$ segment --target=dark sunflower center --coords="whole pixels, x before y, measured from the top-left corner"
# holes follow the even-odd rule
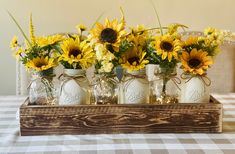
[[[81,51],[78,49],[73,49],[69,52],[69,56],[73,56],[72,55],[75,57],[77,57],[80,53],[81,55]]]
[[[37,64],[35,66],[39,68],[43,67],[41,66],[46,66],[47,64],[47,63],[42,61],[42,62],[35,63]]]
[[[130,57],[132,58],[128,58],[128,62],[132,65],[135,61],[137,65],[138,63],[139,65],[139,59],[140,61],[139,57]]]
[[[162,49],[168,52],[171,51],[172,51],[173,47],[173,46],[170,42],[164,41],[163,42],[162,41],[160,45],[161,49]]]
[[[102,42],[115,43],[117,39],[117,32],[114,30],[110,28],[107,28],[103,30],[102,31],[100,35],[100,39]]]
[[[195,68],[199,66],[201,63],[201,61],[197,59],[190,59],[188,63],[191,68]]]

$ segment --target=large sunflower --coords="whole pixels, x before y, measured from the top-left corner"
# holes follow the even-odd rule
[[[84,69],[85,69],[91,66],[94,62],[95,58],[95,54],[89,43],[85,40],[81,42],[80,41],[79,37],[75,38],[77,39],[70,38],[64,41],[61,45],[62,53],[59,59],[59,61],[63,61],[67,62],[71,65],[78,64]]]
[[[171,62],[172,58],[178,59],[178,53],[182,48],[182,44],[180,40],[172,38],[171,35],[166,34],[166,35],[156,37],[155,40],[155,47],[157,54],[157,55],[161,55],[161,57],[164,61],[167,57],[168,59],[168,61]]]
[[[209,65],[213,64],[212,58],[209,55],[208,57],[208,53],[203,51],[204,50],[198,50],[194,48],[195,49],[192,49],[190,53],[186,52],[187,51],[182,52],[181,63],[182,61],[182,66],[184,70],[186,73],[190,73],[194,75],[200,74],[198,75],[203,75],[206,70],[208,69]]]
[[[47,57],[37,57],[35,58],[34,58],[26,63],[26,67],[34,70],[40,72],[38,71],[42,71],[47,70],[56,66],[57,65],[54,59],[50,58],[50,59]]]
[[[132,47],[128,50],[126,51],[122,57],[121,62],[123,64],[121,64],[123,68],[129,71],[135,71],[145,68],[145,65],[149,63],[149,61],[144,58],[146,58],[145,55],[146,57],[146,52],[142,51],[142,49],[140,48],[136,48],[138,47],[134,46]]]
[[[95,28],[94,28],[90,31],[91,37],[94,41],[91,42],[95,42],[107,45],[111,45],[112,46],[107,46],[108,48],[111,47],[113,48],[111,50],[118,52],[119,47],[123,37],[124,37],[126,32],[125,31],[125,21],[123,17],[120,23],[119,23],[117,19],[115,19],[112,21],[106,18],[104,25],[100,24],[102,23],[97,23]]]

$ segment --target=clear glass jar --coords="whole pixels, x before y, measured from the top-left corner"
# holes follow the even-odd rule
[[[149,83],[146,77],[145,69],[141,69],[143,70],[129,72],[127,71],[125,72],[123,80],[123,96],[122,103],[127,104],[140,104],[149,103]]]
[[[151,81],[150,82],[150,103],[153,104],[172,104],[177,103],[179,102],[180,94],[180,88],[181,80],[177,77],[176,68],[161,68],[159,67],[155,72],[156,79]]]
[[[59,78],[61,82],[59,92],[59,105],[75,105],[86,104],[90,104],[89,82],[86,76],[86,71],[81,69],[64,69],[64,73]]]
[[[48,69],[50,70],[47,70],[39,72],[32,72],[32,78],[31,82],[29,86],[29,97],[30,105],[53,105],[57,104],[57,98],[58,81],[55,77],[55,74],[53,73],[53,69]]]
[[[91,91],[91,104],[118,104],[119,88],[118,80],[115,73],[108,74],[104,73],[102,74],[96,74],[94,78],[93,79]]]

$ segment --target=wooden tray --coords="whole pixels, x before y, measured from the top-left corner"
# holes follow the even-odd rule
[[[88,105],[66,106],[28,106],[28,98],[20,108],[20,131],[22,136],[35,135],[70,134],[98,134],[129,133],[218,133],[222,132],[222,104],[217,101],[216,99],[211,96],[211,103],[184,103],[164,105],[139,104],[133,105]]]

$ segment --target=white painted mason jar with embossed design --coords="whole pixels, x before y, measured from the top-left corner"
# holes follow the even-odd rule
[[[62,105],[72,105],[89,104],[89,83],[86,77],[86,73],[85,70],[79,69],[64,69],[64,73],[63,74],[60,78],[61,82],[59,92],[59,104]]]
[[[129,72],[128,71],[124,74],[123,85],[123,103],[126,104],[140,104],[149,103],[149,83],[146,77],[145,69],[140,69],[142,70]]]
[[[181,98],[180,102],[185,103],[209,103],[210,97],[210,80],[207,76],[203,76],[197,75],[198,76],[193,76],[187,75],[189,76],[185,77],[181,88]]]

